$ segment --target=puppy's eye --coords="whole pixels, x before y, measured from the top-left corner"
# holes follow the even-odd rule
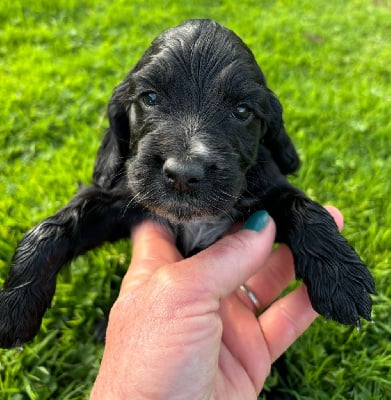
[[[252,114],[252,110],[248,107],[245,105],[244,105],[241,104],[233,108],[232,113],[232,114],[235,118],[240,120],[243,121],[247,120]]]
[[[151,91],[152,92],[147,92],[142,95],[141,98],[144,104],[149,107],[155,106],[157,103],[157,95],[156,93]]]

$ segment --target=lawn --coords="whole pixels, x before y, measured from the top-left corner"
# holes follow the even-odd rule
[[[102,133],[107,125],[106,106],[115,85],[119,83],[159,32],[188,18],[203,17],[213,18],[237,32],[253,50],[272,88],[284,105],[286,125],[302,157],[302,171],[291,180],[318,202],[334,204],[342,210],[346,220],[344,234],[365,260],[375,277],[378,293],[374,298],[373,324],[364,323],[361,331],[319,318],[287,354],[289,374],[286,390],[298,399],[391,399],[391,393],[391,182],[391,4],[389,0],[248,1],[213,0],[147,2],[143,0],[124,1],[64,0],[3,0],[0,5],[0,284],[5,279],[14,249],[18,241],[29,228],[64,205],[76,191],[80,182],[88,183]],[[119,283],[130,259],[131,246],[127,240],[113,245],[107,245],[78,259],[60,275],[53,305],[46,315],[40,334],[22,350],[0,350],[0,397],[5,400],[40,399],[86,399],[97,372],[103,345],[94,339],[94,329],[114,300]],[[278,376],[271,376],[266,384],[270,387],[278,383]]]

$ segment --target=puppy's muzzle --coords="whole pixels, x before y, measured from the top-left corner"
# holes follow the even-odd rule
[[[166,182],[177,190],[181,192],[189,192],[197,190],[201,181],[203,180],[205,173],[202,163],[196,160],[179,160],[175,158],[171,157],[166,160],[163,165],[163,171]]]

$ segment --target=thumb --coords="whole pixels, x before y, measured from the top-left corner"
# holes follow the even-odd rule
[[[190,258],[183,261],[184,264],[192,264],[184,271],[192,269],[192,273],[200,278],[196,281],[202,282],[203,288],[209,291],[218,298],[224,297],[236,290],[240,285],[248,280],[263,264],[271,253],[275,238],[275,225],[273,220],[269,216],[266,211],[258,211],[250,217],[242,229],[230,235],[226,236],[208,248]]]

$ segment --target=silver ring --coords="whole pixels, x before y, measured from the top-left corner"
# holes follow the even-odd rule
[[[259,312],[261,309],[261,304],[259,300],[255,294],[246,284],[242,284],[241,286],[240,284],[240,290],[245,293],[250,300],[254,306],[257,312]]]

